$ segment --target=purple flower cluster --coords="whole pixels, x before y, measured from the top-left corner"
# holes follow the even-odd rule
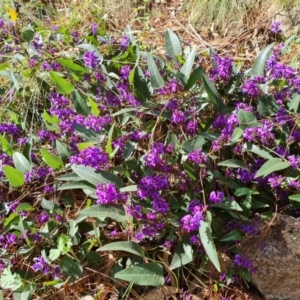
[[[182,111],[176,109],[173,113],[172,118],[172,122],[173,122],[178,125],[183,123],[186,119],[185,113]]]
[[[198,231],[200,226],[200,222],[204,220],[204,212],[206,211],[206,207],[197,199],[193,199],[190,203],[188,207],[189,214],[185,215],[181,220],[181,224],[182,228],[186,230],[189,233],[194,231]]]
[[[16,245],[18,241],[19,240],[17,235],[13,233],[9,233],[8,231],[8,233],[0,235],[0,247],[6,249],[7,249],[12,245]]]
[[[218,54],[213,54],[212,57],[215,65],[210,71],[210,79],[213,81],[221,80],[225,82],[226,82],[231,78],[232,70],[232,66],[233,60],[230,58],[225,57],[223,58],[217,55]]]
[[[196,165],[204,164],[208,161],[208,157],[207,156],[202,150],[198,149],[191,151],[188,156],[188,160],[192,162],[193,163],[198,164]]]
[[[40,271],[41,271],[45,274],[48,274],[50,270],[49,266],[45,260],[41,255],[40,257],[36,257],[33,259],[34,263],[33,262],[32,268],[35,272]]]
[[[234,260],[234,262],[236,266],[248,269],[248,270],[250,273],[254,273],[255,272],[255,268],[254,268],[251,260],[247,259],[247,258],[240,255],[241,254],[236,254]]]
[[[36,166],[30,171],[25,173],[25,182],[28,183],[35,181],[41,180],[45,180],[49,175],[53,173],[53,169],[48,167],[40,167]]]
[[[100,59],[98,57],[95,53],[96,52],[91,51],[87,51],[84,55],[84,62],[86,67],[89,68],[93,69],[97,67],[100,63]]]
[[[110,183],[108,184],[103,184],[101,183],[97,185],[96,195],[98,198],[96,202],[98,203],[96,204],[108,205],[112,205],[120,203],[124,203],[127,201],[128,195],[127,193],[122,193],[118,192],[115,185]]]
[[[282,22],[276,21],[278,22],[273,22],[270,27],[270,32],[271,32],[275,34],[282,34],[283,32],[281,28],[280,29],[281,23]]]
[[[14,136],[19,134],[20,133],[20,129],[14,124],[7,123],[3,123],[1,124],[0,125],[0,134],[4,133],[13,135]]]
[[[123,37],[122,35],[120,42],[120,46],[121,50],[126,51],[129,46],[130,42],[130,38],[128,36],[124,35]]]
[[[214,203],[219,203],[223,201],[224,197],[224,193],[221,191],[213,191],[210,193],[209,200]]]
[[[93,146],[90,146],[82,150],[76,155],[70,157],[69,160],[71,164],[75,164],[80,165],[89,166],[99,170],[107,169],[109,165],[109,161],[108,154],[101,149],[97,147]]]

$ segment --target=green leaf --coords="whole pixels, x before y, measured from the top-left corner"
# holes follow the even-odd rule
[[[190,78],[190,74],[195,60],[196,51],[196,47],[193,47],[192,51],[189,54],[185,62],[180,71],[180,73],[184,75],[184,79],[185,83],[187,83],[189,78]]]
[[[188,90],[192,88],[196,83],[196,82],[202,78],[202,74],[205,74],[205,69],[201,67],[198,67],[192,71],[192,73],[188,79],[188,80],[185,86],[185,90]]]
[[[94,130],[78,124],[73,125],[73,127],[75,130],[78,136],[82,137],[83,138],[87,141],[96,141],[101,142],[101,136],[97,134]]]
[[[71,94],[73,103],[76,111],[79,114],[83,114],[81,115],[88,116],[90,113],[90,109],[87,104],[86,100],[82,97],[80,93],[75,89]]]
[[[13,295],[13,299],[16,300],[29,300],[32,294],[32,291],[30,290],[30,286],[25,289],[27,290],[18,291],[14,292]],[[0,298],[1,300],[1,296]]]
[[[96,191],[95,186],[87,182],[82,180],[83,181],[78,181],[66,183],[59,186],[59,187],[56,189],[61,191],[64,190],[83,189],[86,189],[92,191]]]
[[[179,268],[193,261],[193,257],[187,253],[186,252],[183,247],[182,244],[177,251],[175,253],[170,264],[169,268],[172,270]]]
[[[51,249],[50,248],[49,254],[49,258],[51,261],[55,261],[56,259],[60,257],[61,253],[62,252],[58,249],[53,249],[55,248]]]
[[[123,222],[128,220],[132,217],[126,216],[125,213],[124,208],[120,206],[111,206],[97,205],[93,205],[89,207],[82,210],[77,213],[80,215],[84,215],[84,216],[97,218],[101,220],[105,220],[106,218],[110,218],[118,222]]]
[[[70,153],[65,144],[61,142],[58,140],[55,141],[56,145],[56,149],[58,153],[58,154],[62,159],[66,159],[70,157]]]
[[[55,84],[56,85],[56,89],[57,93],[65,95],[70,94],[75,88],[71,83],[64,79],[56,72],[50,71],[50,76],[52,80]]]
[[[21,35],[23,40],[24,40],[29,43],[31,42],[34,36],[35,32],[31,29],[24,29],[26,30],[22,30]]]
[[[267,117],[275,115],[279,110],[279,106],[276,102],[275,98],[271,95],[265,95],[259,98],[259,102],[257,106],[257,109],[261,117]]]
[[[241,168],[246,169],[246,166],[243,161],[236,159],[230,159],[226,160],[217,164],[220,166],[224,166],[232,168]]]
[[[165,47],[167,52],[173,59],[176,58],[177,55],[181,55],[182,54],[182,50],[181,43],[178,37],[173,31],[168,29],[166,32],[165,37]]]
[[[78,176],[96,186],[97,184],[102,183],[106,184],[111,183],[115,184],[118,188],[122,187],[123,186],[123,182],[121,178],[117,176],[112,173],[105,171],[98,171],[91,167],[80,165],[73,165],[71,168]]]
[[[282,48],[281,49],[281,53],[282,55],[286,54],[289,49],[290,44],[291,44],[296,37],[296,35],[293,35],[287,39],[284,44]]]
[[[25,181],[24,178],[24,173],[10,166],[3,166],[3,171],[9,181],[10,184],[15,187],[18,187],[23,185]]]
[[[296,114],[298,111],[300,100],[300,95],[298,93],[294,93],[288,103],[289,110],[291,111],[293,110]]]
[[[153,89],[158,89],[164,86],[164,81],[158,70],[158,69],[152,56],[150,53],[147,53],[148,69],[149,67],[150,75],[150,79]]]
[[[83,67],[73,62],[72,60],[68,59],[59,58],[58,57],[57,62],[63,66],[64,66],[70,71],[76,75],[78,77],[83,77],[88,71]]]
[[[295,201],[300,202],[300,194],[297,194],[289,196],[289,199]]]
[[[244,195],[255,195],[259,194],[259,192],[248,188],[239,188],[235,190],[234,195],[238,197],[240,197]]]
[[[109,130],[107,138],[107,143],[105,149],[106,153],[108,153],[110,155],[112,152],[113,151],[112,146],[112,141],[115,125],[116,124],[112,124],[112,125]]]
[[[245,143],[243,146],[243,151],[249,151],[258,155],[262,157],[263,158],[267,159],[271,159],[273,158],[268,152],[253,144],[249,143]]]
[[[291,164],[287,161],[284,161],[280,158],[272,158],[262,165],[262,166],[257,172],[254,178],[258,178],[259,177],[264,176],[264,177],[274,172],[288,168],[290,165]]]
[[[261,52],[254,63],[253,68],[252,66],[251,72],[252,76],[264,76],[264,71],[266,62],[270,55],[271,55],[272,49],[275,43],[273,43],[269,45],[262,51]]]
[[[257,120],[254,114],[248,111],[247,111],[240,109],[239,108],[238,115],[238,119],[240,126],[241,129],[257,127],[261,124],[257,121]]]
[[[8,155],[11,156],[13,155],[13,150],[10,144],[4,136],[0,135],[0,139],[2,146],[3,151]]]
[[[114,277],[118,279],[124,280],[129,282],[133,284],[136,284],[142,286],[160,286],[164,285],[165,282],[163,274],[164,273],[163,268],[160,264],[152,262],[149,263],[137,265],[133,266],[121,271],[116,273]]]
[[[225,104],[224,104],[221,96],[214,85],[213,84],[205,74],[202,74],[202,80],[209,99],[217,109],[217,110],[221,111],[224,110]]]
[[[18,152],[14,152],[13,155],[13,159],[15,167],[20,171],[25,174],[26,173],[31,171],[32,169],[32,163],[29,161],[27,159],[24,155]]]
[[[61,158],[57,156],[54,155],[45,149],[40,149],[42,156],[47,165],[55,170],[60,170],[63,166],[63,162]]]
[[[138,66],[134,68],[133,72],[133,86],[134,92],[136,99],[143,103],[149,100],[150,100],[150,92],[146,81],[145,78],[140,75],[140,72],[143,72],[139,66]]]
[[[57,242],[57,248],[64,254],[70,251],[73,244],[72,241],[72,239],[68,236],[64,234],[62,234],[58,237]]]
[[[34,207],[31,205],[27,203],[22,203],[18,205],[16,209],[16,213],[17,211],[18,213],[24,211],[30,211],[34,210]]]
[[[126,252],[131,253],[138,256],[143,257],[145,256],[143,248],[138,244],[134,242],[128,241],[120,241],[118,242],[114,242],[107,244],[106,245],[102,247],[97,249],[96,251],[122,251]]]
[[[31,135],[27,140],[24,147],[23,152],[24,153],[22,153],[29,162],[33,162],[31,160],[31,152],[33,139]]]
[[[21,287],[22,287],[23,284],[20,275],[16,273],[12,273],[10,267],[6,267],[2,272],[0,280],[1,286],[2,289],[5,290],[10,289],[14,291]]]
[[[137,185],[129,185],[131,186],[127,186],[120,189],[120,192],[133,192],[137,191]]]
[[[228,199],[230,198],[226,198],[220,203],[215,203],[210,205],[210,206],[224,209],[228,210],[243,211],[243,210],[238,203],[234,200]]]
[[[55,178],[56,180],[67,181],[82,181],[82,178],[80,177],[76,174],[72,173],[67,173],[69,174],[64,174],[60,176]]]
[[[241,138],[243,134],[243,130],[239,127],[236,127],[233,132],[232,136],[231,143],[235,143],[236,142]]]
[[[194,150],[198,149],[202,149],[202,147],[206,142],[206,140],[200,135],[198,135],[198,136],[192,139],[185,141],[182,145],[182,149],[187,153],[189,153]]]
[[[62,260],[59,264],[61,270],[65,272],[70,276],[72,276],[76,278],[74,279],[78,279],[82,276],[83,272],[83,268],[79,263],[67,256],[64,256]]]
[[[56,206],[54,202],[49,200],[47,200],[43,198],[42,199],[41,204],[42,208],[46,209],[44,210],[52,211],[55,207]]]
[[[127,159],[132,155],[136,148],[138,143],[135,142],[127,141],[124,148],[124,154],[123,152],[124,159]]]
[[[243,238],[241,234],[238,229],[235,229],[233,230],[222,238],[220,241],[241,241]]]
[[[221,270],[217,252],[213,239],[212,234],[211,227],[210,222],[211,224],[211,216],[210,212],[207,212],[207,221],[201,221],[200,224],[199,233],[201,241],[206,253],[218,272],[221,272]]]
[[[99,116],[100,112],[98,106],[98,104],[90,97],[88,97],[88,101],[91,108],[91,110],[94,116]]]

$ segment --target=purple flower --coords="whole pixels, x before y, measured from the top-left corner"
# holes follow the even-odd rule
[[[215,65],[210,71],[210,79],[213,81],[219,80],[228,81],[231,77],[232,67],[233,59],[225,57],[221,58],[221,57],[215,54],[213,54],[212,57]]]
[[[128,47],[130,43],[130,38],[128,36],[124,35],[125,36],[122,36],[120,43],[120,47],[122,51],[127,50]]]
[[[176,123],[174,124],[179,124],[183,123],[186,119],[185,113],[177,109],[173,112],[172,118],[172,122]]]
[[[252,273],[255,271],[254,267],[252,265],[252,261],[244,257],[239,254],[236,254],[234,260],[234,262],[236,266],[248,269],[249,272]]]
[[[0,134],[3,133],[11,134],[12,135],[16,135],[20,133],[20,131],[18,127],[14,124],[6,123],[0,123]]]
[[[207,156],[202,150],[198,149],[191,151],[188,156],[188,160],[192,162],[193,163],[200,165],[200,164],[204,164],[208,161],[208,157]]]
[[[270,27],[270,31],[275,34],[281,34],[283,33],[281,27],[280,29],[281,23],[282,22],[277,21],[279,22],[273,22]]]
[[[181,219],[181,224],[182,228],[186,230],[188,232],[198,231],[200,226],[200,222],[205,219],[204,218],[204,213],[206,209],[206,207],[202,204],[201,204],[199,200],[196,199],[190,202],[188,209],[190,213],[185,216]]]
[[[90,146],[82,150],[76,155],[70,157],[69,160],[71,164],[75,164],[80,165],[89,166],[93,167],[98,170],[102,170],[107,168],[109,164],[108,154],[101,149],[94,146]]]
[[[32,266],[32,267],[35,272],[40,270],[41,271],[45,274],[47,274],[49,272],[49,268],[45,260],[42,256],[38,257],[37,257],[33,259],[34,263]]]
[[[107,184],[103,184],[101,183],[97,185],[96,195],[98,198],[96,202],[98,203],[96,204],[101,204],[105,205],[108,204],[112,204],[123,203],[127,201],[128,195],[127,193],[122,193],[118,192],[114,184],[111,183]]]
[[[212,191],[210,194],[209,200],[212,202],[217,203],[218,203],[222,202],[224,197],[224,193],[221,191]]]
[[[84,54],[84,58],[85,66],[92,69],[96,68],[98,65],[99,63],[100,65],[100,60],[96,54],[92,51],[88,51]]]
[[[246,95],[250,96],[251,97],[256,97],[260,95],[261,93],[261,92],[258,85],[255,81],[256,80],[250,79],[246,79],[241,87],[242,88],[242,92]]]
[[[98,24],[97,23],[93,23],[90,25],[90,29],[93,35],[95,35],[97,32],[98,28]]]
[[[49,214],[44,211],[43,211],[38,218],[39,222],[43,224],[49,221],[50,217]]]

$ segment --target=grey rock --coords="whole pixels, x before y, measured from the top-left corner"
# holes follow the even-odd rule
[[[300,233],[298,219],[285,215],[277,214],[273,221],[272,220],[264,221],[260,220],[255,222],[259,233],[255,236],[245,240],[242,244],[242,249],[245,255],[252,260],[254,268],[256,268],[256,272],[251,275],[251,279],[258,289],[267,300],[300,300]]]

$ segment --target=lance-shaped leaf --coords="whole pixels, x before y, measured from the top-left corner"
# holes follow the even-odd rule
[[[118,188],[122,187],[123,186],[123,182],[121,178],[112,173],[105,171],[99,171],[91,167],[80,165],[73,165],[71,168],[78,176],[96,186],[97,184],[102,183],[106,184],[111,183],[115,184]]]
[[[182,54],[182,50],[181,43],[178,37],[173,31],[168,29],[166,32],[165,37],[165,47],[167,52],[172,58],[176,58],[177,55],[181,55]]]
[[[48,166],[54,169],[55,170],[60,170],[63,166],[63,162],[61,158],[57,156],[54,155],[50,152],[45,149],[41,149],[40,151],[44,160]]]
[[[163,268],[160,264],[152,262],[150,263],[137,265],[130,267],[115,274],[115,278],[124,280],[129,282],[133,284],[136,284],[142,286],[160,286],[164,285],[165,282],[163,274]]]
[[[22,186],[24,183],[24,173],[10,166],[3,166],[3,171],[9,181],[10,184],[15,187]]]
[[[101,220],[105,220],[106,218],[110,218],[118,222],[124,222],[130,219],[131,218],[130,216],[126,216],[125,213],[124,208],[120,206],[111,206],[97,205],[93,205],[80,211],[77,213],[84,216],[97,218]]]
[[[212,235],[211,224],[211,215],[208,211],[207,214],[207,218],[205,221],[201,221],[200,224],[199,233],[201,241],[207,255],[215,267],[220,273],[222,271],[221,270],[217,252],[213,239]]]
[[[220,93],[218,92],[216,88],[213,84],[205,74],[202,74],[202,77],[203,83],[209,99],[218,110],[221,111],[224,109],[225,105],[222,100]]]
[[[158,89],[164,86],[164,81],[162,77],[159,72],[154,60],[151,54],[148,53],[147,56],[148,66],[150,73],[150,79],[153,89]]]
[[[62,94],[64,95],[69,94],[74,90],[74,85],[60,76],[57,72],[50,71],[50,76],[52,80],[55,84],[57,93]]]
[[[184,75],[184,79],[185,83],[187,83],[190,76],[191,71],[195,60],[196,51],[196,47],[193,47],[192,51],[189,54],[185,62],[180,71],[180,73]]]
[[[18,152],[14,152],[13,157],[14,164],[16,168],[20,171],[25,174],[27,172],[31,171],[32,167],[32,163],[29,161],[27,159],[24,155]]]
[[[264,71],[266,62],[270,55],[271,55],[272,49],[275,43],[273,43],[269,45],[263,50],[261,52],[254,63],[253,68],[252,66],[251,72],[252,76],[264,76]]]
[[[144,257],[144,251],[142,247],[138,244],[134,242],[130,241],[119,241],[117,242],[109,243],[100,248],[97,249],[97,251],[122,251],[134,254],[141,257]]]
[[[264,176],[264,177],[274,172],[288,168],[290,165],[291,164],[287,161],[284,161],[280,158],[272,158],[262,165],[260,169],[257,172],[254,178],[258,178],[259,177]]]

